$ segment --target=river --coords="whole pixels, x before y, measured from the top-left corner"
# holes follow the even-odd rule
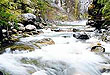
[[[2,70],[8,73],[10,74],[8,75],[110,75],[110,73],[108,72],[101,73],[104,66],[109,68],[109,64],[110,56],[105,54],[97,54],[93,52],[90,51],[92,46],[97,43],[100,42],[102,45],[106,50],[106,52],[110,52],[109,50],[110,48],[110,44],[108,43],[103,42],[97,38],[94,34],[94,32],[88,32],[89,35],[92,36],[90,39],[84,41],[80,40],[77,39],[73,37],[73,32],[54,32],[49,29],[47,30],[43,30],[44,32],[42,34],[25,38],[21,38],[20,41],[21,42],[27,42],[35,40],[39,40],[43,38],[51,38],[55,43],[54,45],[50,45],[44,46],[40,49],[35,49],[35,51],[30,52],[16,51],[12,53],[7,49],[8,50],[4,53],[0,55],[0,70]]]

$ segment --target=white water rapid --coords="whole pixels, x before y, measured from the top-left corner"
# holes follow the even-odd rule
[[[101,55],[103,56],[94,53],[90,51],[90,47],[98,42],[100,42],[102,45],[106,50],[106,52],[109,52],[110,48],[110,44],[108,43],[103,42],[99,40],[95,37],[91,37],[89,40],[83,41],[78,40],[73,37],[73,32],[53,32],[49,30],[44,30],[44,33],[39,35],[25,38],[21,38],[20,42],[28,42],[34,40],[45,38],[52,38],[55,43],[56,44],[52,45],[45,46],[40,49],[36,49],[35,51],[31,52],[22,52],[16,51],[15,53],[11,53],[8,51],[5,53],[0,55],[0,70],[4,70],[11,75],[110,75],[109,73],[101,73],[102,67],[104,67],[105,64],[102,63],[106,62],[110,63],[110,61],[106,59],[109,59],[109,56],[107,55]],[[93,33],[89,33],[87,34],[93,35]],[[109,65],[108,63],[107,65]],[[65,36],[67,37],[64,37]]]

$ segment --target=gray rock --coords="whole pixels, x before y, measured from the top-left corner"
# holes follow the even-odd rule
[[[25,13],[27,14],[22,14],[21,17],[24,18],[22,19],[26,21],[36,19],[36,16],[34,14],[30,13]]]
[[[25,26],[25,29],[28,31],[35,31],[36,29],[37,28],[33,25],[29,25]]]
[[[36,31],[32,31],[33,34],[38,34],[38,32]]]
[[[3,34],[7,32],[7,30],[6,29],[2,29],[2,32]]]
[[[101,46],[93,46],[91,49],[92,52],[105,52],[105,48]]]
[[[16,24],[20,27],[21,27],[25,26],[21,23],[18,23]]]
[[[13,33],[17,33],[17,30],[16,29],[12,29]]]
[[[85,33],[76,33],[78,34],[73,34],[73,38],[74,37],[77,39],[85,40],[89,39],[89,36]]]
[[[38,34],[43,33],[45,33],[41,30],[37,30],[37,32]]]
[[[23,24],[19,23],[18,24],[18,30],[23,31],[25,30],[25,28]]]

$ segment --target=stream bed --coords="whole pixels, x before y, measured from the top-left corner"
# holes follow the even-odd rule
[[[93,52],[91,52],[91,48],[94,44],[99,43],[105,48],[105,52],[110,52],[110,44],[108,43],[103,42],[97,38],[94,34],[94,32],[87,32],[91,37],[90,39],[86,40],[79,40],[73,37],[73,32],[56,32],[48,30],[42,30],[45,32],[39,35],[23,38],[20,39],[20,42],[25,43],[27,43],[31,41],[38,40],[45,38],[51,38],[55,43],[56,44],[43,46],[42,45],[41,49],[37,49],[36,47],[35,51],[29,52],[25,51],[21,51],[15,50],[13,53],[9,50],[11,49],[6,49],[6,52],[0,55],[0,71],[4,72],[4,74],[9,75],[110,75],[109,71],[110,67],[110,58],[109,54],[97,54]]]

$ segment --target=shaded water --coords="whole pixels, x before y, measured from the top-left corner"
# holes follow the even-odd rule
[[[102,75],[101,71],[105,62],[110,63],[108,60],[109,58],[109,56],[105,55],[102,56],[94,53],[92,52],[90,52],[90,48],[95,44],[99,42],[103,45],[102,46],[106,49],[106,52],[109,52],[110,46],[110,44],[108,43],[103,42],[99,40],[95,37],[91,37],[89,40],[83,41],[76,39],[73,36],[73,32],[53,32],[49,30],[44,30],[44,33],[37,36],[34,36],[25,38],[21,38],[20,42],[28,42],[34,40],[38,40],[44,38],[50,38],[54,40],[55,41],[55,45],[50,45],[42,47],[42,49],[36,49],[35,51],[31,52],[22,52],[16,51],[13,53],[11,53],[7,48],[7,52],[1,55],[0,56],[0,70],[2,70],[10,74],[11,75]],[[88,33],[92,36],[94,36],[93,31],[92,33]],[[103,73],[103,75],[107,75],[109,73]]]

